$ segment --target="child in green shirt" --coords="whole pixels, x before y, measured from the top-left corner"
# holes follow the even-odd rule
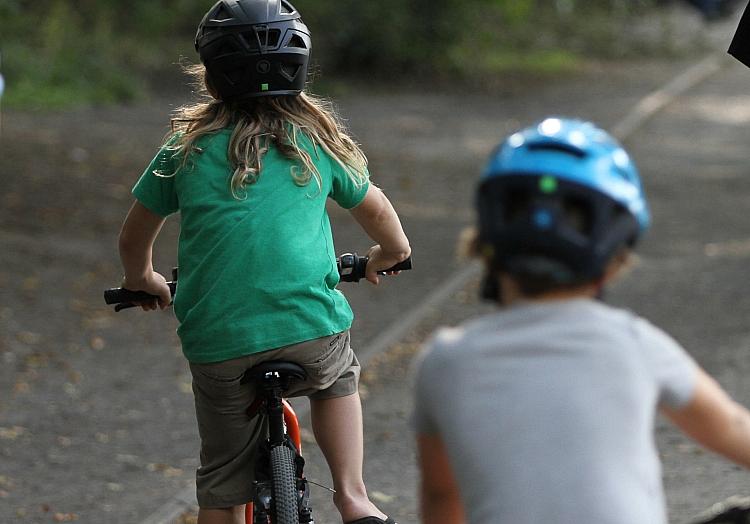
[[[293,393],[310,396],[313,432],[330,466],[336,492],[334,500],[344,522],[367,524],[393,523],[369,501],[362,478],[362,413],[357,388],[359,364],[349,345],[348,331],[354,318],[347,301],[335,287],[339,280],[326,202],[329,197],[347,210],[377,244],[368,251],[367,279],[377,285],[377,274],[410,256],[410,247],[394,209],[383,193],[369,182],[365,155],[347,134],[329,105],[304,91],[311,37],[298,12],[285,0],[221,0],[210,9],[199,26],[195,44],[203,64],[194,69],[207,91],[206,101],[181,109],[173,120],[173,132],[135,186],[135,200],[120,233],[120,253],[125,272],[123,287],[159,296],[158,301],[141,304],[144,309],[166,308],[171,299],[164,277],[152,269],[152,246],[167,216],[179,211],[181,230],[178,255],[180,282],[174,301],[183,351],[190,363],[202,446],[197,481],[200,524],[243,522],[243,505],[252,498],[253,457],[260,437],[256,422],[243,413],[252,400],[252,388],[239,382],[246,370],[262,361],[284,359],[304,366],[310,378]]]

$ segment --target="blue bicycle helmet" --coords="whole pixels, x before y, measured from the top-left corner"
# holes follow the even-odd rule
[[[480,181],[477,198],[479,218],[479,244],[483,252],[490,255],[494,269],[517,275],[536,277],[561,285],[583,283],[601,277],[612,256],[624,246],[632,246],[649,226],[649,213],[637,169],[626,152],[612,136],[591,123],[573,119],[550,118],[512,135],[494,151]]]

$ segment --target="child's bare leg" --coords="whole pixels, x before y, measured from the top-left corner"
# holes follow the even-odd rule
[[[362,475],[363,459],[363,437],[362,414],[359,394],[355,393],[348,396],[329,399],[311,399],[311,411],[312,427],[316,440],[328,463],[336,492],[334,502],[344,522],[368,516],[374,516],[385,519],[385,516],[368,498]]]
[[[244,516],[245,510],[245,505],[222,509],[199,509],[198,524],[245,524],[245,520]]]

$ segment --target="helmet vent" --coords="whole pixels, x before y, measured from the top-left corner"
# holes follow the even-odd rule
[[[226,6],[222,2],[222,5],[210,16],[210,21],[216,23],[220,23],[228,21],[234,18],[233,14],[228,10]]]
[[[583,198],[577,198],[574,196],[566,196],[562,203],[563,216],[567,225],[577,232],[583,235],[588,236],[592,233],[595,220],[594,211],[589,203]]]
[[[265,47],[275,47],[278,45],[280,37],[280,32],[277,28],[273,30],[269,30],[262,32],[264,33],[259,33],[259,38],[265,38]]]
[[[525,217],[529,210],[531,205],[531,198],[529,193],[521,188],[512,188],[503,196],[505,197],[501,208],[503,211],[503,220],[505,224],[509,224]]]
[[[280,31],[277,29],[267,30],[269,29],[262,28],[244,32],[240,34],[245,41],[248,48],[251,52],[259,52],[266,49],[277,47],[280,39]]]
[[[295,9],[287,2],[283,0],[279,3],[281,4],[280,9],[280,13],[282,14],[289,15],[294,13]]]
[[[532,143],[527,147],[532,151],[545,151],[565,153],[579,158],[584,158],[587,154],[582,150],[570,145],[559,143]]]
[[[307,49],[307,47],[304,41],[299,35],[295,34],[290,38],[290,39],[286,46],[287,47],[294,48]]]
[[[301,66],[297,65],[281,64],[280,67],[280,72],[283,77],[292,82],[297,75],[301,67]]]

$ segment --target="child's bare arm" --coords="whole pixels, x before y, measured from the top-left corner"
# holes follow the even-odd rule
[[[119,251],[125,274],[122,286],[127,289],[146,292],[158,296],[158,305],[163,309],[167,307],[171,301],[171,294],[164,277],[153,270],[152,259],[153,244],[165,221],[164,218],[152,212],[136,201],[131,208],[122,227],[119,238]],[[142,303],[143,309],[155,309],[156,305],[151,303]]]
[[[421,476],[420,495],[421,522],[433,524],[463,524],[465,520],[464,511],[458,488],[443,441],[440,437],[431,435],[419,434],[417,438],[419,467]]]
[[[727,395],[715,380],[699,368],[694,395],[689,404],[682,409],[662,408],[663,413],[686,434],[702,445],[745,467],[750,468],[750,412]]]
[[[411,254],[411,249],[398,217],[390,202],[380,189],[371,184],[364,199],[358,206],[350,210],[352,215],[368,234],[377,244],[369,250],[368,255],[370,259],[367,266],[367,279],[375,284],[379,281],[376,272],[387,269],[404,260]]]

